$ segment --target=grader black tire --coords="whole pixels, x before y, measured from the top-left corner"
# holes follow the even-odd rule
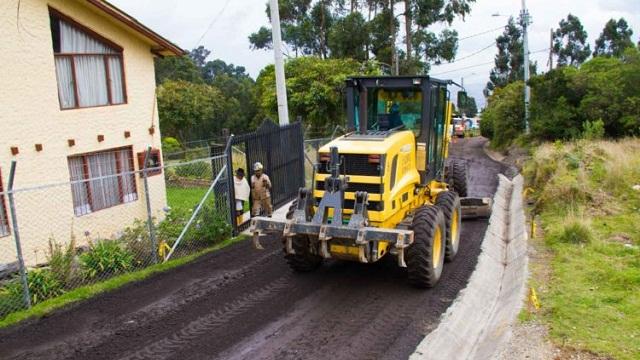
[[[441,209],[436,206],[424,206],[417,209],[413,219],[412,228],[414,232],[414,243],[407,248],[406,253],[406,260],[409,282],[414,286],[420,288],[430,288],[436,285],[442,273],[444,258],[443,242],[445,241],[445,223],[444,216]]]
[[[435,204],[442,210],[445,219],[446,229],[445,261],[450,262],[454,259],[458,251],[460,238],[461,222],[462,217],[460,199],[457,193],[452,191],[446,191],[438,194]]]
[[[297,235],[292,238],[292,247],[296,254],[286,254],[286,248],[285,251],[285,258],[290,268],[297,272],[310,272],[318,268],[322,263],[322,257],[311,252],[309,242],[310,240],[308,236],[304,235]],[[297,200],[294,200],[291,205],[286,215],[286,219],[291,219],[294,211],[297,205]],[[285,244],[285,240],[283,237],[283,245]]]
[[[450,166],[451,174],[450,174],[453,184],[453,188],[455,192],[457,192],[460,197],[467,197],[468,193],[468,171],[466,162],[463,160],[453,159]]]
[[[310,240],[308,236],[304,235],[297,235],[292,238],[292,247],[296,254],[286,254],[285,257],[290,268],[297,272],[311,272],[318,268],[322,263],[323,258],[320,256],[311,252],[309,242]]]

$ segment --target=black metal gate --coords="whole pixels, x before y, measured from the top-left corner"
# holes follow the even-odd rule
[[[304,141],[303,130],[300,122],[283,126],[279,126],[269,120],[265,120],[255,132],[230,137],[225,152],[227,157],[228,171],[227,176],[230,193],[230,208],[235,210],[233,187],[233,174],[237,167],[246,166],[245,171],[248,182],[253,172],[252,168],[254,163],[259,162],[263,164],[265,173],[270,177],[272,185],[271,198],[274,209],[278,208],[296,197],[299,189],[305,185],[304,162]],[[230,220],[236,234],[248,226],[248,220],[238,225],[238,219],[232,215]]]

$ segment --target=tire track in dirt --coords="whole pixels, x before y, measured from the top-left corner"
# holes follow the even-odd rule
[[[69,341],[51,347],[39,349],[39,351],[23,354],[14,358],[22,358],[26,356],[31,359],[64,359],[72,357],[80,349],[89,349],[107,342],[109,338],[134,326],[144,326],[152,322],[158,322],[167,317],[179,312],[191,303],[233,284],[235,282],[259,270],[261,266],[273,260],[275,255],[283,251],[277,248],[266,252],[255,260],[238,269],[224,271],[219,275],[201,279],[197,279],[186,284],[166,297],[139,309],[133,313],[120,316],[108,322],[101,324],[88,333],[83,333]]]
[[[163,339],[153,343],[131,354],[121,358],[121,360],[164,359],[169,357],[192,342],[208,332],[227,323],[235,317],[249,310],[261,302],[273,296],[287,287],[290,276],[286,276],[278,279],[270,284],[254,292],[247,295],[242,298],[226,304],[222,308],[195,320],[169,337]]]

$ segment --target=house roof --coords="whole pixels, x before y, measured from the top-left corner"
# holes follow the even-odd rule
[[[134,18],[115,6],[104,0],[85,0],[90,4],[101,11],[148,39],[153,43],[152,52],[159,56],[181,56],[187,54],[187,52],[181,48],[144,25]]]

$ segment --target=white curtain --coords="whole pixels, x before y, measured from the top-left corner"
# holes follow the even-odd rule
[[[89,167],[90,186],[93,211],[110,207],[120,203],[120,198],[117,175],[116,158],[112,152],[108,152],[87,156]]]
[[[56,56],[56,69],[61,107],[66,108],[100,106],[109,104],[109,89],[112,96],[112,104],[120,104],[125,102],[124,93],[124,83],[122,62],[120,56],[108,56],[121,54],[119,50],[113,48],[63,20],[59,20],[60,28],[60,54],[74,54],[73,60],[68,57]],[[74,74],[77,87],[79,104],[76,104],[74,94]],[[107,75],[111,82],[111,89],[108,88]],[[71,62],[74,61],[75,69],[75,75]],[[107,62],[110,72],[107,74]]]
[[[109,74],[111,85],[112,104],[119,104],[124,103],[124,91],[122,75],[123,73],[122,69],[121,58],[113,56],[108,57],[109,69]]]
[[[55,58],[57,82],[58,82],[59,100],[62,108],[72,108],[76,107],[73,83],[73,76],[71,63],[72,58],[59,56]]]
[[[104,105],[108,105],[108,92],[104,58],[101,56],[88,55],[75,57],[76,77],[79,100],[81,107]]]
[[[69,160],[70,175],[72,183],[72,194],[74,206],[74,211],[77,216],[87,214],[91,212],[87,190],[88,183],[84,181],[83,162],[82,157],[71,157]]]
[[[114,54],[118,52],[107,45],[95,39],[81,30],[62,20],[59,21],[60,27],[60,48],[61,53],[73,53]]]
[[[132,153],[130,150],[120,150],[118,153],[121,170],[121,182],[122,186],[123,200],[125,203],[137,200],[137,191],[136,187],[134,170],[132,167],[132,163],[131,159]]]

